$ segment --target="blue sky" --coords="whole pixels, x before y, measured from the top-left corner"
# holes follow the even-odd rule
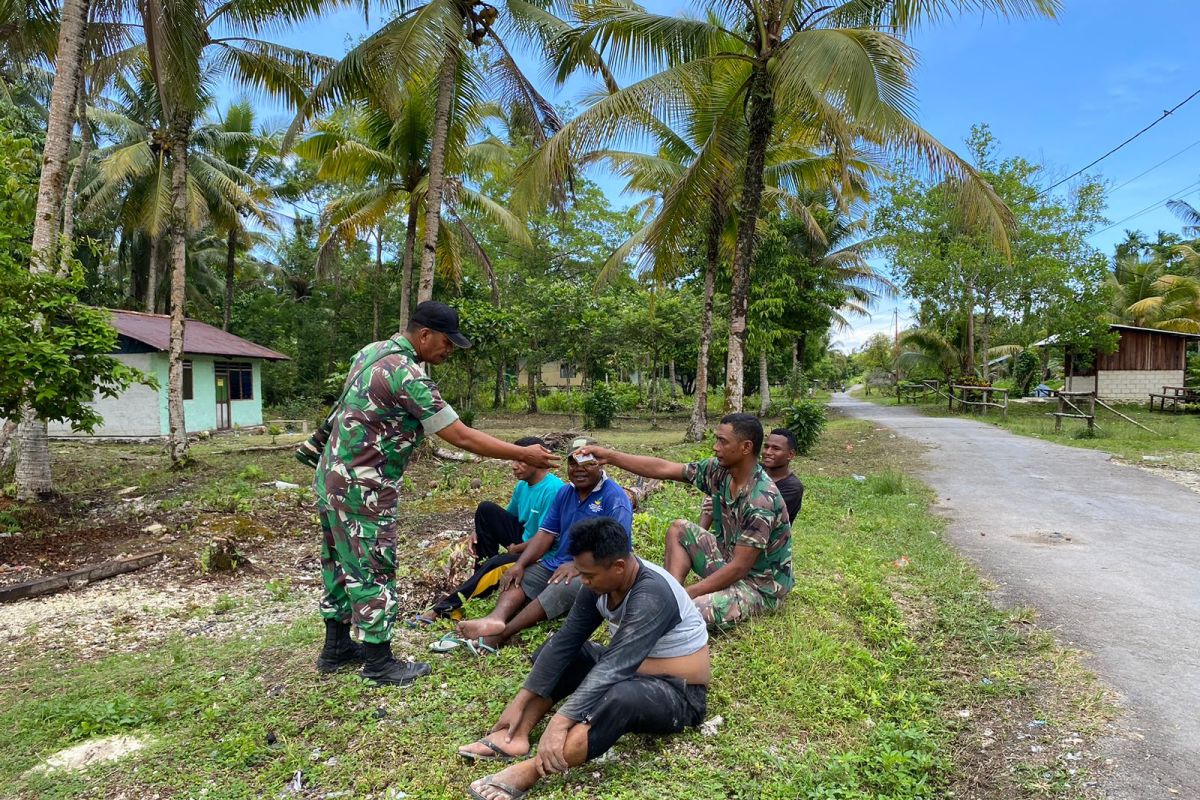
[[[1068,175],[1139,130],[1200,87],[1200,69],[1192,55],[1200,6],[1197,0],[1146,0],[1138,5],[1116,0],[1068,0],[1058,20],[1003,21],[970,16],[920,31],[912,40],[922,60],[916,78],[920,123],[943,142],[960,149],[972,123],[989,122],[1004,154],[1018,154],[1044,165],[1054,180]],[[1168,198],[1181,198],[1200,205],[1200,100],[1199,96],[1144,135],[1093,169],[1113,187],[1106,214],[1115,223],[1149,207],[1149,211],[1092,238],[1092,243],[1107,253],[1127,229],[1179,231],[1180,223],[1162,204]],[[359,15],[345,11],[299,27],[278,38],[289,44],[337,57],[370,29]],[[894,306],[899,308],[902,326],[909,315],[907,302],[882,304],[870,320],[855,320],[854,329],[840,336],[842,346],[850,349],[878,330],[891,330]],[[585,87],[577,82],[555,92],[530,59],[531,72],[554,102],[577,101]],[[654,10],[669,13],[689,6],[670,0],[647,3]],[[614,183],[596,175],[617,205],[627,203]],[[1136,176],[1182,150],[1186,151],[1141,177]]]

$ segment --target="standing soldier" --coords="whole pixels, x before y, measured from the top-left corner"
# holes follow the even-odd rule
[[[452,445],[485,457],[521,461],[539,468],[554,468],[559,458],[538,444],[522,447],[499,440],[465,425],[425,373],[421,363],[442,364],[456,348],[470,348],[471,342],[459,332],[458,312],[443,303],[428,301],[419,304],[404,332],[366,346],[354,357],[340,404],[332,412],[330,434],[316,468],[314,483],[323,533],[322,566],[324,593],[320,608],[326,627],[325,643],[315,665],[320,672],[333,672],[348,664],[365,661],[361,674],[374,684],[406,685],[431,670],[426,663],[396,661],[390,649],[391,634],[398,610],[395,582],[399,492],[406,464],[426,434],[436,434]],[[360,631],[361,647],[351,639],[351,624]]]

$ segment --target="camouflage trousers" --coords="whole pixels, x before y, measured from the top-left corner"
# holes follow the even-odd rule
[[[746,580],[741,580],[722,590],[694,598],[694,602],[709,628],[720,629],[728,628],[767,610],[766,599],[761,592]],[[696,524],[689,522],[679,541],[691,558],[693,572],[702,578],[708,577],[727,565],[727,559],[721,550],[717,538],[710,532]]]
[[[321,503],[319,513],[323,535],[321,558],[324,593],[320,605],[321,615],[326,618],[350,623],[359,630],[364,642],[381,643],[390,641],[392,628],[399,611],[395,583],[396,561],[397,525],[396,519],[355,515],[328,508]]]

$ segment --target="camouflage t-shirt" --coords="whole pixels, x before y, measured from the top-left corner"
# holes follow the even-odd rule
[[[794,586],[790,540],[791,526],[785,504],[776,486],[760,465],[756,465],[750,480],[735,497],[732,491],[732,476],[713,458],[686,464],[684,474],[686,480],[713,498],[713,514],[712,531],[725,558],[732,558],[734,547],[739,545],[753,547],[761,551],[745,580],[763,595],[768,608],[774,608]]]
[[[390,517],[396,514],[402,477],[409,458],[426,434],[437,433],[458,419],[457,413],[442,397],[417,360],[412,344],[400,333],[390,339],[369,344],[355,355],[347,380],[353,379],[343,402],[335,411],[330,435],[316,470],[313,487],[318,497],[327,507],[353,514],[378,517]],[[359,374],[361,365],[374,362]]]

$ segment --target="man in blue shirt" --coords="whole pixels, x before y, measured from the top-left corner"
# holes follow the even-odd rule
[[[632,550],[632,506],[627,492],[606,474],[594,457],[577,454],[578,449],[595,443],[585,438],[578,438],[571,444],[572,451],[567,460],[568,484],[562,487],[542,518],[539,529],[501,580],[501,594],[492,613],[481,619],[459,622],[458,634],[486,648],[500,647],[513,636],[538,622],[559,617],[569,611],[579,590],[579,574],[569,550],[569,531],[574,523],[583,519],[604,516],[617,520],[628,534]]]
[[[414,619],[415,623],[429,625],[441,617],[461,617],[460,607],[466,599],[487,596],[496,588],[505,572],[513,565],[539,529],[542,517],[565,483],[547,469],[534,467],[514,460],[511,464],[512,475],[518,480],[506,509],[490,501],[480,502],[475,513],[474,532],[469,543],[475,558],[475,570],[470,578],[432,606],[430,610]],[[530,436],[519,439],[514,443],[518,446],[545,445],[541,438]],[[500,547],[506,547],[506,552],[500,553]]]

